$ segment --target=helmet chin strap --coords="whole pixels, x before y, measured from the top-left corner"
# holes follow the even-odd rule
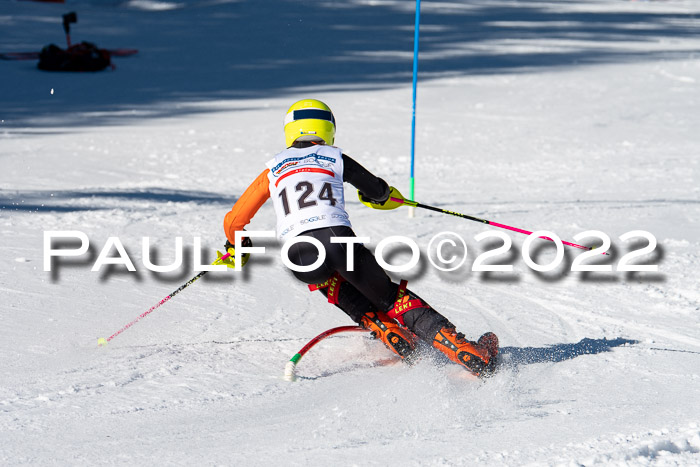
[[[313,145],[325,145],[325,142],[321,141],[295,141],[291,147],[302,148],[304,148],[309,147]]]

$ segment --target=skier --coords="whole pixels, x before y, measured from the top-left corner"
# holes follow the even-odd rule
[[[322,264],[313,271],[303,272],[292,271],[296,278],[309,285],[310,290],[319,290],[354,321],[371,332],[401,358],[406,359],[414,353],[418,337],[442,352],[450,359],[478,376],[488,376],[495,368],[498,351],[498,338],[490,332],[481,336],[477,342],[467,341],[447,319],[406,287],[405,281],[395,284],[379,265],[371,252],[360,243],[332,241],[334,237],[355,238],[345,206],[343,181],[357,187],[360,200],[365,204],[376,209],[394,209],[402,204],[391,199],[403,199],[400,193],[334,146],[335,120],[330,108],[322,102],[314,99],[305,99],[292,104],[283,120],[287,148],[267,162],[267,167],[252,183],[225,216],[224,227],[227,240],[225,247],[231,255],[223,263],[234,268],[235,232],[243,230],[266,200],[271,197],[277,217],[277,236],[283,242],[301,235],[318,240],[327,254]],[[300,242],[289,247],[288,259],[299,266],[310,266],[318,260],[319,250],[312,243]],[[348,265],[348,249],[352,249],[354,265]],[[253,245],[249,238],[244,238],[244,245]],[[243,266],[249,255],[243,254],[241,260]]]

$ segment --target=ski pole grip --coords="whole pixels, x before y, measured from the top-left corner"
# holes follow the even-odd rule
[[[77,16],[76,12],[70,12],[68,13],[63,15],[63,24],[64,30],[66,34],[69,34],[70,30],[70,24],[73,23],[77,23]]]
[[[390,200],[399,203],[404,204],[408,206],[414,207],[418,207],[418,203],[415,201],[404,198],[398,199],[400,198],[397,198],[391,197]]]

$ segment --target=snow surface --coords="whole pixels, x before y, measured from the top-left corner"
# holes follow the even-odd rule
[[[296,384],[281,380],[286,361],[312,337],[329,328],[351,323],[344,315],[294,281],[279,260],[279,245],[261,240],[268,254],[252,259],[242,274],[211,272],[100,349],[96,343],[139,316],[193,276],[193,239],[200,236],[209,262],[224,239],[221,224],[226,211],[283,143],[282,118],[289,104],[308,95],[327,101],[337,115],[339,147],[407,194],[410,144],[413,1],[70,0],[65,4],[0,2],[1,52],[34,51],[51,42],[64,45],[60,15],[77,10],[72,41],[89,40],[107,48],[139,48],[138,56],[114,59],[115,71],[58,75],[38,71],[34,61],[0,62],[0,289],[0,464],[130,465],[700,465],[700,226],[700,91],[700,1],[423,1],[416,151],[417,201],[531,230],[547,229],[570,241],[580,232],[598,229],[612,238],[612,254],[596,261],[617,266],[623,254],[646,245],[646,240],[621,241],[620,234],[646,230],[659,241],[655,251],[632,262],[658,265],[658,272],[579,273],[568,270],[579,251],[569,249],[560,269],[536,274],[519,255],[526,236],[509,232],[514,247],[495,261],[514,265],[513,273],[472,273],[475,256],[501,243],[473,238],[491,227],[427,211],[372,211],[359,204],[348,188],[348,207],[357,234],[371,237],[370,248],[389,235],[409,235],[423,250],[421,265],[405,274],[413,288],[473,339],[488,329],[500,335],[505,366],[493,379],[476,381],[430,352],[413,368],[397,363],[382,345],[356,332],[324,340],[300,362]],[[470,247],[467,263],[454,273],[439,272],[428,263],[427,242],[443,230],[459,233]],[[52,272],[43,271],[44,231],[83,230],[91,240],[87,255],[57,261]],[[186,245],[185,265],[169,275],[149,272],[142,263],[142,238],[149,237],[159,265],[173,262],[178,235]],[[121,239],[138,272],[118,266],[90,269],[111,236]],[[272,230],[275,215],[268,203],[249,228]],[[554,258],[552,244],[538,243],[532,253],[542,265]],[[394,249],[392,262],[406,261],[406,251]]]

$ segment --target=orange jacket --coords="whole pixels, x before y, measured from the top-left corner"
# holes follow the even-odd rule
[[[245,191],[235,203],[231,210],[226,215],[224,221],[224,230],[227,238],[233,245],[235,238],[235,231],[241,231],[246,226],[264,203],[270,198],[268,174],[270,169],[265,169],[248,187]]]

